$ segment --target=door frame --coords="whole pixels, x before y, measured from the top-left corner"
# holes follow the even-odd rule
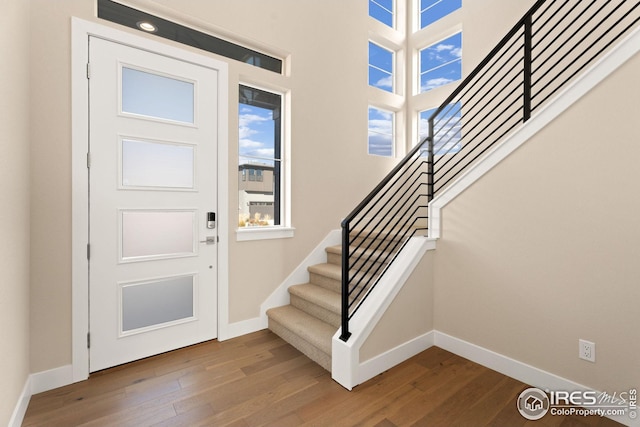
[[[87,161],[89,126],[89,87],[87,78],[89,57],[88,40],[92,36],[213,69],[218,72],[218,159],[217,200],[219,236],[217,268],[218,300],[218,337],[223,340],[228,334],[228,310],[229,244],[228,240],[229,220],[229,162],[228,143],[229,111],[229,76],[228,63],[139,35],[132,30],[124,31],[72,16],[71,29],[72,55],[71,59],[72,141],[72,330],[72,382],[86,380],[89,375],[89,350],[87,345],[89,329],[89,263],[87,257],[87,245],[89,241],[89,187]]]

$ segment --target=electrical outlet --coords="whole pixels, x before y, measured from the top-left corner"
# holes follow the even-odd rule
[[[595,343],[581,339],[579,339],[579,358],[595,363]]]

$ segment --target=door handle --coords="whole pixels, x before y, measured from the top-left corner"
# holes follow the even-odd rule
[[[200,243],[204,243],[208,245],[211,245],[216,243],[216,237],[214,236],[208,236],[207,235],[206,240],[200,241]]]

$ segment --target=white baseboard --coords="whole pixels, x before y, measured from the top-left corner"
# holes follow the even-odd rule
[[[599,394],[599,391],[522,362],[436,330],[431,331],[364,362],[360,363],[353,359],[353,348],[349,345],[334,347],[333,357],[339,357],[350,363],[351,368],[343,367],[345,373],[334,379],[348,390],[399,364],[413,356],[431,347],[436,346],[529,385],[545,390],[568,391],[594,391]],[[640,427],[640,419],[631,420],[628,415],[607,417],[624,425],[636,427]],[[610,395],[614,391],[608,391]]]
[[[73,375],[73,365],[65,365],[60,367],[49,370],[36,373],[30,375],[31,389],[31,395],[36,394],[50,390],[70,384],[74,382]]]
[[[28,377],[23,388],[8,424],[8,427],[21,427],[32,393],[31,392],[31,377]]]
[[[532,386],[545,390],[572,391],[586,391],[592,389],[583,385],[495,352],[444,333],[433,330],[434,345],[455,354]],[[640,426],[640,419],[633,420],[626,416],[615,416],[610,418],[622,424],[629,426]]]
[[[266,317],[258,317],[237,322],[228,324],[225,330],[225,335],[217,337],[219,341],[223,341],[265,329],[267,328],[267,321]]]
[[[530,385],[537,387],[541,387],[552,390],[572,390],[587,389],[586,387],[553,374],[516,360],[479,346],[449,335],[435,330],[434,345],[450,352]]]
[[[402,344],[360,364],[358,371],[358,383],[361,384],[381,373],[397,365],[431,347],[434,345],[434,331],[431,331],[421,336],[417,337],[412,340]]]
[[[341,340],[341,327],[332,338],[332,378],[346,389],[350,390],[357,385],[362,383],[362,378],[366,377],[370,378],[388,369],[393,366],[392,361],[394,357],[402,358],[404,345],[410,350],[413,339],[374,358],[375,362],[365,365],[367,372],[360,373],[363,366],[360,362],[360,350],[371,333],[427,251],[435,249],[435,240],[422,237],[414,237],[408,241],[400,254],[381,278],[378,284],[367,297],[367,304],[361,306],[359,310],[353,315],[349,323],[349,329],[351,336],[347,342]]]
[[[434,345],[486,367],[518,380],[526,384],[542,389],[571,391],[586,390],[593,390],[583,385],[460,339],[439,331],[433,330],[360,364],[357,373],[358,379],[357,384],[361,384],[368,380]],[[67,385],[73,383],[73,372],[72,365],[67,365],[30,375],[27,379],[7,427],[20,427],[32,395]],[[237,336],[263,329],[261,317],[228,325],[233,333]],[[627,416],[609,417],[623,425],[640,427],[640,419],[632,420]]]
[[[32,395],[47,391],[73,383],[73,370],[72,365],[66,365],[57,368],[29,375],[26,381],[15,408],[9,421],[8,427],[20,427],[23,421]]]

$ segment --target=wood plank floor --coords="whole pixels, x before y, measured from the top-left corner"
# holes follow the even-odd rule
[[[619,425],[605,418],[561,417],[548,414],[540,421],[526,421],[516,410],[516,398],[527,385],[436,347],[427,350],[349,392],[333,381],[330,374],[271,332],[266,330],[223,342],[212,341],[92,374],[89,380],[36,395],[31,398],[23,426],[69,427],[74,426],[231,426],[235,427],[274,426],[509,426],[604,426]]]

